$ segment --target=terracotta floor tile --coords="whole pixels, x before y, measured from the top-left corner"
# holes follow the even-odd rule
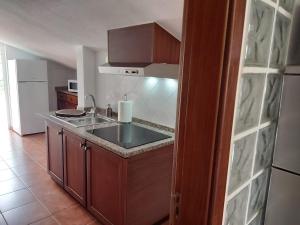
[[[94,220],[94,218],[85,210],[79,205],[77,205],[64,210],[63,210],[53,215],[53,216],[60,224],[67,225],[86,225],[92,223]]]
[[[58,225],[58,224],[52,217],[48,217],[46,218],[41,220],[33,223],[30,225]]]
[[[45,152],[39,150],[38,152],[33,155],[30,155],[30,157],[34,160],[41,159],[42,158],[46,158],[47,156],[45,153]]]
[[[28,166],[33,164],[33,161],[28,157],[16,157],[18,158],[14,158],[7,160],[5,160],[6,164],[11,168],[12,167],[24,166]]]
[[[26,225],[30,224],[39,225],[88,225],[99,225],[90,214],[75,201],[72,197],[53,181],[47,172],[47,148],[44,134],[21,137],[13,132],[0,136],[1,145],[3,137],[5,139],[4,144],[5,149],[0,148],[0,180],[5,178],[5,181],[0,181],[0,210],[4,211],[3,213],[9,225]],[[0,218],[0,225],[1,225],[1,216]]]
[[[11,179],[6,181],[0,182],[0,195],[6,194],[19,190],[24,189],[25,187],[24,183],[19,179],[17,178],[13,178],[15,179]]]
[[[31,186],[30,189],[35,195],[47,208],[51,213],[54,213],[59,211],[70,207],[77,204],[75,200],[70,196],[60,187],[54,183],[50,184],[46,184],[34,186]]]
[[[25,151],[17,150],[11,150],[13,151],[9,151],[1,152],[0,155],[3,160],[8,160],[17,158],[22,157],[28,157],[27,153],[23,152]]]
[[[9,225],[27,225],[34,222],[38,221],[49,216],[49,212],[39,203],[37,202],[33,202],[22,206],[8,211],[4,213],[3,214],[4,217],[6,221]]]
[[[37,163],[42,167],[45,169],[47,168],[47,162],[48,164],[47,159],[46,157],[45,159],[41,159],[37,160]]]
[[[4,169],[6,170],[1,170],[0,173],[0,182],[8,180],[14,178],[16,178],[16,176],[13,172],[13,171],[9,169]]]
[[[8,194],[2,195],[0,197],[0,210],[2,213],[12,209],[16,208],[34,201],[36,201],[36,200],[31,193],[31,192],[26,189],[21,189],[23,190],[16,191]]]
[[[0,225],[7,225],[2,215],[0,213]]]
[[[29,187],[40,184],[54,183],[54,181],[50,178],[48,174],[44,173],[33,173],[31,174],[27,174],[19,176],[19,177],[24,183],[27,187]]]
[[[55,193],[63,191],[61,187],[57,184],[50,178],[49,179],[47,182],[40,182],[36,184],[35,184],[28,188],[35,194],[35,195],[39,197],[51,194],[51,193]]]
[[[37,154],[41,152],[40,146],[36,144],[32,143],[24,145],[23,150],[27,153],[33,154]]]
[[[40,166],[35,163],[33,163],[31,164],[19,166],[17,166],[10,169],[18,176],[22,176],[21,175],[37,173],[42,172],[41,170],[45,171],[44,170],[44,169],[40,167]]]

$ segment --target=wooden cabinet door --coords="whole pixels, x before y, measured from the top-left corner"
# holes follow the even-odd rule
[[[58,184],[63,185],[63,152],[62,147],[63,141],[62,136],[63,132],[61,128],[51,123],[47,122],[46,127],[47,138],[48,156],[48,171],[51,176]]]
[[[64,148],[64,189],[68,192],[84,206],[86,205],[86,163],[85,144],[85,140],[69,132],[64,130],[63,138]]]
[[[124,191],[125,187],[123,186],[127,176],[124,174],[125,160],[118,156],[94,144],[87,142],[87,154],[87,209],[105,225],[111,224],[116,225],[120,225],[124,224],[124,198],[125,200]]]

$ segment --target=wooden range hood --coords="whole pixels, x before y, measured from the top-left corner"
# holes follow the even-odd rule
[[[177,79],[179,71],[180,40],[178,40],[168,32],[156,23],[145,24],[110,30],[108,32],[108,61],[110,62],[99,67],[99,74],[113,74],[133,76],[148,76],[164,78],[170,78]]]

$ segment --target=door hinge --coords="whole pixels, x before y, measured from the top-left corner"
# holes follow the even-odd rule
[[[177,219],[179,215],[180,211],[180,206],[181,194],[177,192],[174,194],[173,194],[174,210],[174,215],[175,219]]]

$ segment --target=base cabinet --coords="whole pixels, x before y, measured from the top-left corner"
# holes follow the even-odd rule
[[[67,131],[64,131],[63,136],[63,141],[64,163],[64,189],[70,194],[84,206],[86,205],[86,167],[85,140]]]
[[[87,153],[87,206],[90,212],[101,222],[106,225],[152,225],[163,219],[168,217],[170,208],[170,202],[172,166],[172,145],[127,159],[121,157],[87,141],[88,148]]]
[[[48,171],[51,176],[59,185],[63,186],[63,175],[64,177],[63,170],[63,152],[62,143],[63,143],[62,139],[63,129],[57,126],[52,123],[46,123],[46,133],[48,152]]]
[[[123,210],[123,204],[125,197],[123,192],[125,177],[123,173],[125,165],[121,157],[102,148],[94,144],[87,142],[87,148],[88,146],[87,155],[87,191],[88,199],[87,206],[89,211],[95,216],[104,224],[123,224],[124,213]]]
[[[48,167],[49,173],[54,180],[64,187],[66,191],[85,207],[104,225],[149,225],[156,224],[164,219],[168,217],[170,208],[173,146],[171,145],[147,152],[128,158],[124,158],[104,148],[90,142],[68,131],[62,129],[47,121],[48,159]]]
[[[158,221],[163,221],[164,219],[168,219],[170,209],[171,193],[172,161],[173,163],[173,144],[156,150],[134,156],[126,160],[127,167],[125,172],[126,176],[126,186],[124,189],[126,197],[125,208],[126,210],[125,225],[142,225],[157,224]]]

